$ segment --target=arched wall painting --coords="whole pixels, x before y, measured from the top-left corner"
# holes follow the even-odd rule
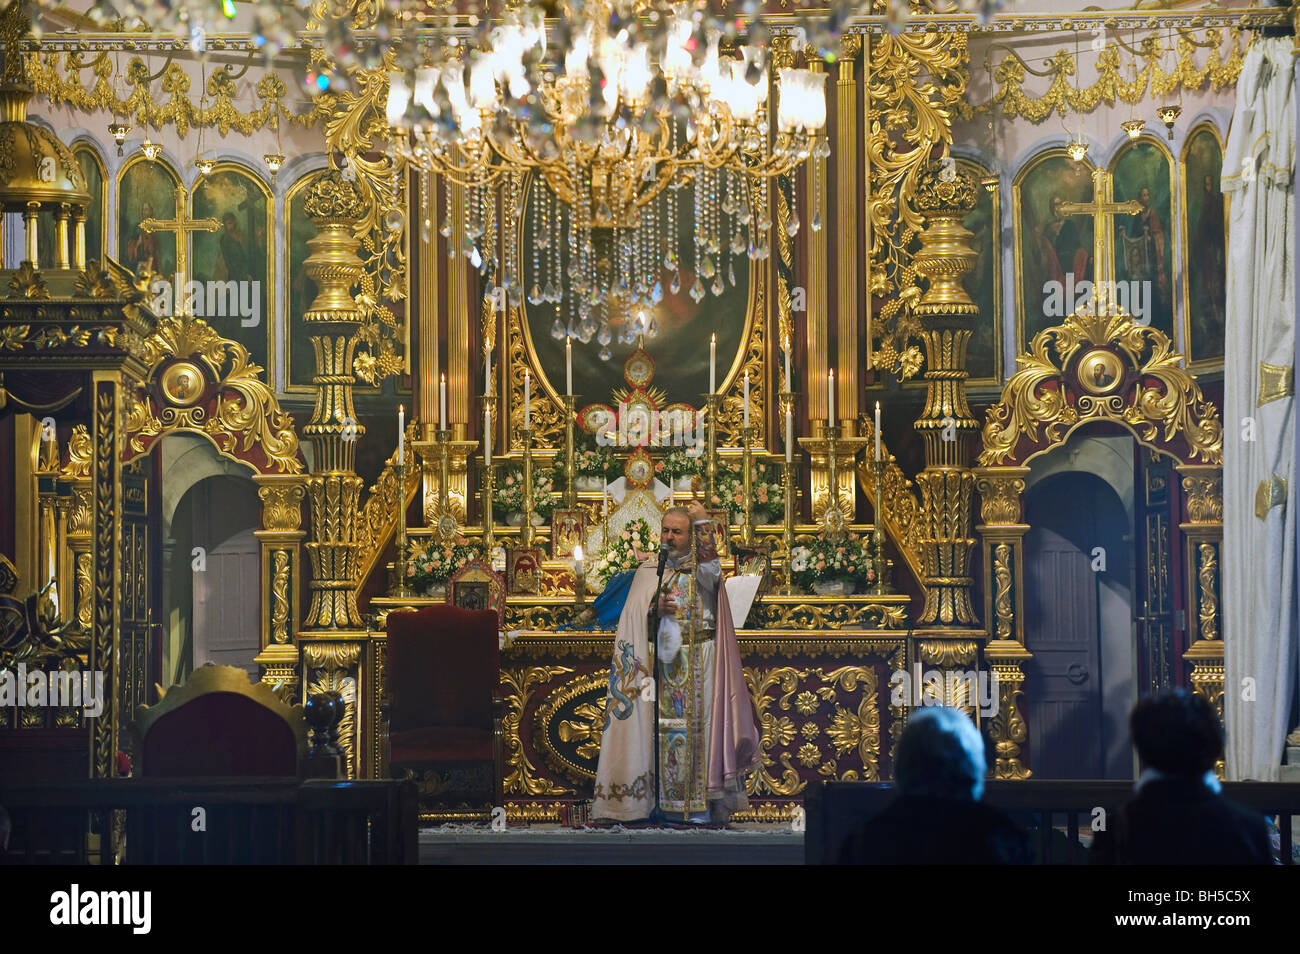
[[[1182,222],[1186,260],[1183,270],[1183,296],[1184,346],[1192,368],[1222,367],[1224,355],[1226,292],[1226,197],[1221,193],[1222,142],[1216,129],[1207,123],[1195,128],[1185,143],[1181,164],[1184,217]]]
[[[977,254],[974,269],[965,276],[965,288],[980,310],[967,350],[967,367],[972,385],[988,384],[1001,385],[1001,370],[1000,353],[1002,320],[1000,284],[1001,272],[1001,250],[999,192],[981,187],[977,191],[976,206],[964,220],[964,225],[973,235],[971,242]],[[991,174],[988,169],[972,161],[957,159],[957,166],[972,176],[977,183]]]
[[[287,381],[283,390],[290,392],[315,392],[312,383],[315,373],[315,358],[309,332],[303,321],[303,315],[317,294],[317,284],[305,272],[303,265],[310,252],[307,242],[316,235],[317,230],[305,210],[307,188],[320,173],[312,172],[299,179],[291,189],[286,200],[287,219],[286,234],[288,241],[286,295],[287,304],[286,341],[287,353],[286,357]]]
[[[1117,299],[1136,319],[1160,330],[1174,340],[1174,290],[1172,212],[1172,160],[1165,148],[1155,140],[1143,138],[1125,148],[1112,163],[1113,191],[1115,201],[1136,200],[1143,209],[1137,214],[1114,217],[1114,273],[1117,281],[1126,283],[1127,303],[1124,290],[1116,290]]]
[[[722,272],[723,292],[716,296],[709,289],[698,303],[689,294],[697,278],[693,269],[694,210],[687,190],[665,192],[677,203],[677,236],[679,264],[678,290],[674,293],[672,273],[659,269],[662,298],[652,311],[657,333],[643,342],[656,367],[651,386],[666,391],[666,403],[682,402],[699,408],[708,385],[710,336],[717,333],[717,384],[720,391],[737,362],[750,325],[747,321],[751,295],[751,261],[745,251],[733,256],[726,249],[713,257]],[[539,209],[535,189],[529,188],[520,240],[526,323],[539,373],[547,375],[553,391],[563,394],[565,361],[564,331],[578,326],[578,317],[570,314],[569,246],[539,248],[535,236],[540,234]],[[601,346],[595,336],[583,344],[575,334],[573,348],[574,387],[582,405],[610,401],[613,390],[626,388],[622,366],[637,344],[620,342],[618,328],[613,326],[609,360],[600,359]],[[532,304],[534,254],[554,256],[558,250],[561,256],[564,302]],[[715,278],[702,276],[703,284],[711,289]],[[562,330],[557,338],[554,333],[557,316]],[[553,228],[553,235],[567,234]],[[724,244],[731,237],[718,236]],[[656,257],[662,263],[662,249]]]
[[[87,212],[85,227],[85,244],[87,266],[96,265],[103,259],[106,241],[106,214],[105,175],[104,166],[96,149],[87,143],[77,143],[72,150],[79,164],[86,179],[91,199]]]
[[[165,277],[174,275],[176,264],[176,233],[168,231],[145,232],[138,227],[145,218],[173,219],[177,212],[174,191],[179,183],[177,174],[164,162],[139,159],[128,161],[120,175],[118,186],[118,262],[135,274],[145,269]]]
[[[1060,148],[1048,150],[1031,160],[1018,175],[1013,186],[1013,208],[1017,319],[1017,340],[1020,350],[1027,350],[1034,336],[1048,327],[1060,324],[1066,315],[1073,313],[1082,293],[1076,290],[1079,282],[1092,279],[1093,218],[1085,215],[1064,216],[1060,210],[1061,203],[1092,201],[1092,167],[1085,162],[1076,163]]]
[[[269,309],[274,279],[270,241],[269,194],[261,181],[234,163],[219,163],[192,187],[192,218],[213,218],[221,223],[218,232],[192,232],[191,270],[193,278],[205,287],[205,302],[193,302],[194,313],[200,316],[223,337],[240,342],[248,351],[252,360],[266,371],[266,380],[274,386],[273,317]]]

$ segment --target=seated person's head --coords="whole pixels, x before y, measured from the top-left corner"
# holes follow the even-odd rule
[[[1180,689],[1139,700],[1132,713],[1130,723],[1133,741],[1142,765],[1170,775],[1199,776],[1212,769],[1223,750],[1223,733],[1213,706],[1203,695]]]
[[[922,796],[977,801],[982,797],[986,767],[983,738],[969,716],[957,709],[934,706],[913,710],[899,743],[895,769],[896,786],[904,796]]]

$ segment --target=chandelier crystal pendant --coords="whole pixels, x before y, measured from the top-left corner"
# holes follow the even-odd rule
[[[528,7],[516,10],[461,61],[422,64],[390,72],[387,111],[394,152],[412,166],[467,189],[462,221],[441,223],[450,254],[460,250],[484,276],[498,267],[496,250],[484,247],[482,206],[499,189],[531,239],[531,261],[520,262],[519,242],[503,240],[500,281],[511,300],[555,307],[552,334],[597,342],[606,361],[616,334],[622,344],[655,335],[654,305],[684,286],[697,303],[736,282],[734,258],[766,259],[770,253],[769,179],[788,174],[812,156],[827,157],[825,73],[787,68],[771,71],[763,46],[741,46],[734,56],[721,52],[721,35],[695,6],[567,0],[552,48],[541,11]],[[693,219],[693,240],[679,242],[679,228]]]

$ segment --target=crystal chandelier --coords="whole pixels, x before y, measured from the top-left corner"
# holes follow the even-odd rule
[[[387,113],[395,153],[421,171],[466,188],[463,218],[441,222],[450,253],[463,252],[484,275],[495,275],[498,261],[484,230],[485,209],[501,191],[506,215],[523,224],[531,255],[507,235],[503,244],[500,282],[512,305],[555,306],[552,334],[598,341],[604,359],[616,332],[624,343],[655,334],[653,306],[687,280],[696,303],[736,282],[734,257],[765,258],[770,254],[769,182],[813,156],[827,157],[825,74],[803,69],[777,69],[775,109],[769,100],[772,78],[763,46],[742,46],[734,57],[721,52],[721,31],[692,4],[664,7],[569,0],[551,46],[540,10],[516,9],[461,61],[415,66],[390,73]],[[693,219],[693,241],[678,242],[679,229]]]

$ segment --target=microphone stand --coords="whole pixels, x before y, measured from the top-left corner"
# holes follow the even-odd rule
[[[651,606],[651,622],[649,636],[652,660],[652,675],[654,687],[652,715],[654,807],[650,816],[652,823],[660,823],[663,819],[660,801],[660,730],[659,726],[660,698],[658,635],[660,617],[658,605],[662,592],[662,584],[668,551],[667,544],[662,544],[659,551],[656,592]]]

